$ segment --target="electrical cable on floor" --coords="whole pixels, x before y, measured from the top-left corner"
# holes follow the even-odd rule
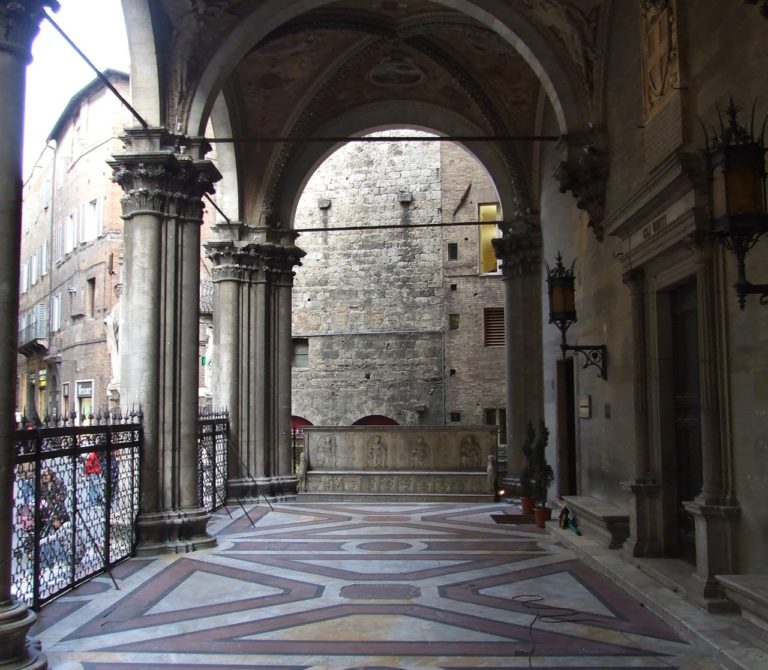
[[[582,612],[570,608],[553,606],[541,604],[545,596],[530,594],[518,594],[511,599],[520,603],[526,608],[536,612],[528,627],[530,649],[526,652],[529,670],[533,668],[532,659],[535,653],[536,645],[534,638],[534,627],[537,621],[553,624],[568,623],[600,623],[594,619]]]

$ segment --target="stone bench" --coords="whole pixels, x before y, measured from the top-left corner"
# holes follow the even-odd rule
[[[611,549],[620,549],[629,535],[629,513],[617,506],[589,496],[564,496],[563,500],[570,510],[571,516],[575,518],[576,524],[585,536],[590,537]]]
[[[349,427],[308,427],[304,428],[305,448],[298,468],[299,494],[302,499],[315,500],[323,499],[389,501],[393,500],[486,502],[495,500],[495,460],[497,428],[489,426],[353,426]]]
[[[723,588],[728,599],[739,606],[745,619],[751,622],[768,633],[768,575],[756,575],[717,575],[716,578]]]

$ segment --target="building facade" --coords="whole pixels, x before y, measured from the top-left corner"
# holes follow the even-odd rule
[[[342,426],[385,420],[397,425],[494,424],[504,420],[505,395],[504,390],[503,287],[495,255],[488,240],[501,233],[495,221],[502,219],[495,188],[479,163],[465,149],[414,130],[381,133],[420,140],[350,144],[338,150],[321,165],[308,182],[296,209],[296,229],[304,231],[297,240],[306,254],[296,272],[293,300],[293,344],[292,415],[313,425]],[[476,225],[482,215],[491,223]],[[480,250],[485,243],[485,268]]]
[[[119,368],[117,354],[120,321],[119,304],[123,242],[120,200],[123,191],[110,180],[111,172],[106,161],[122,145],[119,137],[130,117],[119,101],[100,80],[94,80],[73,97],[48,136],[48,141],[25,184],[19,307],[19,353],[18,410],[28,418],[75,416],[76,421],[119,406]],[[108,70],[109,81],[126,97],[129,90],[128,74]]]

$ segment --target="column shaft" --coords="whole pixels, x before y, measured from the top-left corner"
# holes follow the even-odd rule
[[[142,508],[137,523],[138,553],[180,553],[216,544],[206,533],[207,514],[198,507],[198,407],[199,251],[203,193],[213,192],[212,184],[220,176],[210,162],[192,156],[207,150],[204,143],[192,141],[190,153],[178,153],[173,147],[178,143],[162,129],[132,129],[125,138],[133,152],[113,157],[114,179],[124,188],[123,209],[126,237],[126,298],[121,334],[126,400],[140,404],[145,416],[142,476]]]
[[[0,113],[4,126],[0,165],[0,241],[3,249],[3,262],[0,266],[0,370],[0,501],[0,666],[9,670],[24,668],[29,670],[47,668],[46,657],[28,641],[27,634],[36,617],[24,604],[11,598],[12,568],[12,537],[14,513],[13,496],[14,469],[16,369],[21,230],[22,216],[22,148],[26,71],[26,67],[31,59],[31,44],[38,31],[44,7],[59,8],[54,0],[18,0],[14,2],[0,0]]]

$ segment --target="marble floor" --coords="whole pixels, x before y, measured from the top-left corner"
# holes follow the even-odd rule
[[[131,670],[147,668],[271,670],[442,668],[460,669],[555,668],[647,669],[668,668],[707,670],[718,667],[705,652],[682,640],[670,627],[547,533],[528,523],[499,523],[494,517],[501,515],[512,521],[523,521],[515,507],[507,504],[375,504],[293,502],[249,507],[218,511],[209,528],[218,538],[218,548],[180,556],[130,559],[112,571],[119,590],[105,574],[43,608],[32,634],[40,641],[54,670]]]

